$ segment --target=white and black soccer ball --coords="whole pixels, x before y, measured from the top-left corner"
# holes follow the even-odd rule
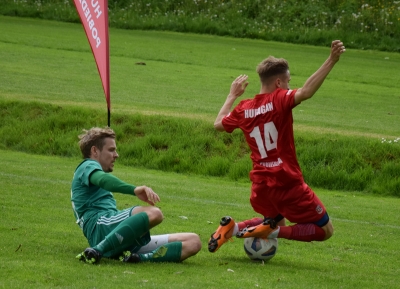
[[[265,261],[269,260],[274,257],[277,251],[278,247],[278,240],[277,238],[269,239],[256,238],[250,237],[252,238],[246,238],[244,242],[244,250],[249,258],[253,260],[261,260]]]

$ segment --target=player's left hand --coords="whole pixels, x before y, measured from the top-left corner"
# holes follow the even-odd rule
[[[160,197],[149,187],[145,186],[139,186],[135,188],[134,192],[137,197],[141,200],[153,206],[158,202],[160,201]]]

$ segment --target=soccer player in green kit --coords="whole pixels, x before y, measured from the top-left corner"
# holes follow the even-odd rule
[[[124,182],[111,174],[114,167],[114,163],[119,156],[117,150],[115,139],[115,132],[110,128],[105,128],[91,128],[80,135],[79,145],[84,159],[75,170],[71,190],[71,200],[76,222],[82,230],[90,245],[87,249],[76,257],[80,260],[92,264],[99,262],[102,257],[117,258],[121,261],[135,263],[146,261],[155,262],[178,262],[194,255],[202,248],[199,236],[193,233],[178,233],[150,236],[150,229],[161,223],[163,219],[163,215],[160,209],[154,206],[161,198],[148,186],[135,186]],[[117,192],[134,196],[151,206],[134,206],[121,211],[117,209],[115,200],[111,192]]]

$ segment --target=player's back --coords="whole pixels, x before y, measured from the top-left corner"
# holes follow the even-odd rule
[[[294,146],[292,109],[294,106],[294,95],[296,91],[279,89],[276,89],[273,93],[256,95],[253,99],[242,100],[227,119],[231,118],[236,120],[237,127],[241,129],[251,150],[251,158],[253,162],[253,169],[251,173],[251,178],[254,182],[269,176],[274,176],[276,185],[289,182],[293,179],[302,179],[302,175],[297,160]],[[225,120],[224,125],[229,125],[229,120]]]

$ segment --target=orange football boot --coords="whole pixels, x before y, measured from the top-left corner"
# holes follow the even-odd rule
[[[220,225],[216,231],[211,236],[208,243],[208,250],[213,253],[217,251],[221,246],[229,240],[232,241],[233,230],[235,225],[235,221],[230,217],[226,216],[221,218]]]
[[[258,238],[267,239],[269,234],[276,230],[277,226],[276,222],[272,219],[267,219],[262,223],[256,226],[250,227],[245,228],[237,233],[235,237],[242,238],[246,238],[253,237]]]

